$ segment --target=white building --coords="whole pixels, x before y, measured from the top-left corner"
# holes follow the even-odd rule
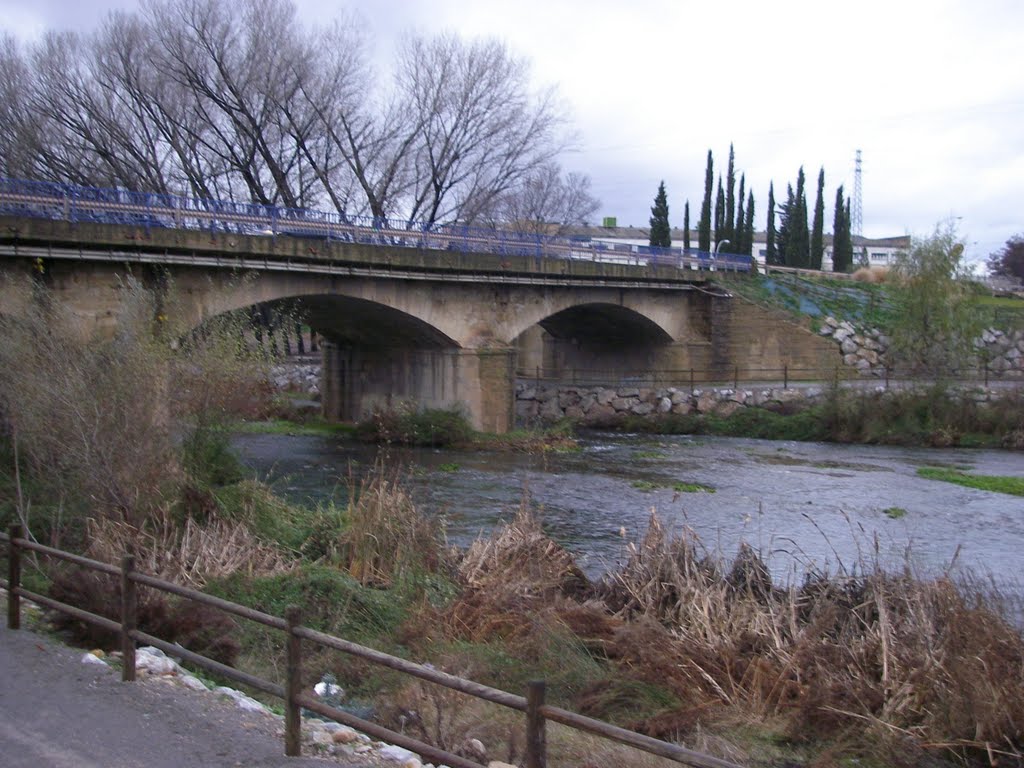
[[[896,263],[899,254],[907,252],[911,246],[911,236],[905,235],[896,237],[878,238],[853,237],[854,253],[853,266],[890,266]],[[649,229],[639,227],[587,227],[573,231],[578,236],[587,236],[592,240],[611,244],[645,246],[649,244]],[[764,232],[757,232],[754,237],[754,243],[750,254],[759,264],[764,265],[767,251]],[[833,248],[831,235],[824,235],[825,247],[822,266],[822,271],[832,271],[832,260]],[[683,229],[673,229],[671,233],[673,247],[683,245]],[[695,231],[691,231],[690,248],[696,248],[697,244]],[[725,252],[732,252],[727,244],[721,250]]]
[[[906,235],[877,239],[853,236],[853,266],[890,266],[896,263],[899,255],[908,251],[911,246],[911,236]],[[751,254],[759,264],[764,264],[767,252],[766,243],[766,234],[762,233],[755,233],[753,250]],[[833,247],[831,235],[825,235],[825,248],[822,261],[822,271],[833,271]]]

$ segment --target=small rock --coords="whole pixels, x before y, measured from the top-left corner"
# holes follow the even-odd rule
[[[486,758],[487,752],[485,747],[479,739],[472,738],[465,741],[459,749],[457,753],[476,762],[482,763]]]
[[[136,650],[136,669],[144,671],[151,675],[174,675],[178,670],[178,666],[173,660],[169,658],[160,650],[152,647],[145,647]]]
[[[379,750],[378,755],[383,758],[389,760],[399,763],[404,768],[422,768],[422,764],[417,755],[403,748],[392,745],[387,745]]]
[[[307,732],[306,736],[309,742],[316,745],[326,746],[333,745],[334,743],[332,734],[323,729],[316,728],[318,729],[311,729]]]
[[[214,689],[215,693],[225,696],[231,699],[235,702],[237,707],[245,711],[268,711],[264,705],[239,691],[226,687],[222,686]]]
[[[353,729],[345,726],[341,726],[340,729],[334,731],[331,735],[332,741],[336,744],[348,744],[359,740],[359,734]]]
[[[194,676],[189,674],[182,674],[178,677],[178,681],[184,686],[192,690],[204,692],[208,690],[207,686],[200,680]]]
[[[81,659],[81,663],[88,664],[96,664],[100,665],[107,666],[107,664],[104,660],[90,652],[83,655]]]

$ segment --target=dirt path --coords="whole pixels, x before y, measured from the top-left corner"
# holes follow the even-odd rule
[[[82,651],[62,646],[36,633],[0,628],[0,763],[6,768],[234,768],[270,768],[302,766],[362,768],[366,763],[339,763],[336,759],[284,758],[282,739],[276,735],[279,722],[269,714],[244,712],[214,696],[195,692],[157,680],[121,683],[119,673],[110,667],[81,663]]]

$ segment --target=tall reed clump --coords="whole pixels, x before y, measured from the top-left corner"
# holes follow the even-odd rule
[[[444,561],[443,533],[439,520],[422,514],[401,482],[397,471],[388,471],[380,459],[373,471],[359,483],[351,482],[349,502],[338,540],[337,556],[342,566],[363,585],[395,586],[411,584],[417,575],[438,570]]]
[[[800,586],[774,587],[767,568],[751,550],[744,548],[730,570],[705,554],[692,534],[669,538],[654,518],[645,539],[632,549],[628,563],[604,582],[601,595],[611,611],[635,624],[639,620],[656,622],[671,639],[662,653],[674,661],[664,673],[673,690],[692,706],[731,711],[745,711],[759,718],[783,718],[793,739],[876,741],[924,750],[942,750],[962,756],[999,755],[1024,760],[1024,638],[979,588],[945,578],[917,579],[909,571],[893,574],[864,563],[855,575],[809,575]]]

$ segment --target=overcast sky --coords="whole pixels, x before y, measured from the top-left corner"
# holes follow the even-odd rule
[[[956,218],[971,260],[981,260],[1024,227],[1024,3],[1014,0],[861,0],[857,2],[732,0],[728,2],[675,0],[356,0],[348,3],[296,0],[304,22],[325,22],[347,8],[360,12],[375,33],[378,59],[386,63],[402,32],[456,31],[465,36],[497,36],[530,62],[536,85],[555,85],[568,106],[579,135],[579,149],[563,160],[568,169],[589,173],[602,204],[598,216],[616,216],[620,224],[646,226],[659,180],[667,184],[672,225],[682,226],[684,201],[690,200],[692,228],[699,214],[707,149],[714,151],[717,172],[724,172],[730,141],[735,145],[738,172],[744,171],[755,196],[757,229],[764,229],[769,180],[781,199],[802,164],[808,177],[810,207],[818,168],[826,168],[826,230],[830,229],[836,185],[853,194],[855,150],[863,150],[863,233],[870,237],[930,233],[941,220]],[[90,29],[111,8],[136,8],[134,0],[0,0],[0,26],[27,40],[50,28]]]

